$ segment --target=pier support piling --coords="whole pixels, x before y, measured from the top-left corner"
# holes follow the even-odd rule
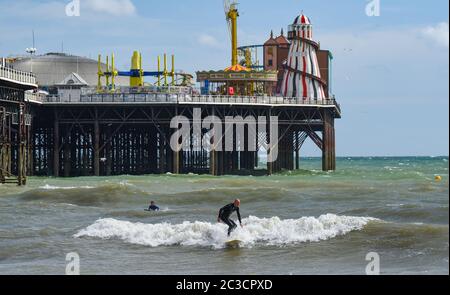
[[[99,123],[97,117],[94,123],[94,175],[96,176],[100,176],[100,128]]]
[[[55,112],[55,117],[53,133],[53,173],[54,177],[59,177],[59,172],[60,164],[59,160],[60,160],[59,154],[60,148],[60,139],[59,124],[58,117],[56,111]]]
[[[61,104],[50,107],[43,106],[35,120],[32,149],[35,156],[35,163],[33,167],[35,175],[71,176],[102,176],[130,174],[137,175],[152,173],[208,173],[212,175],[243,174],[274,174],[284,170],[300,169],[301,148],[308,136],[322,150],[323,156],[322,168],[327,171],[336,169],[334,119],[339,116],[330,108],[318,108],[310,106],[291,107],[259,107],[236,105],[195,106],[178,104],[178,106],[146,104],[138,105],[108,105],[103,108],[91,104],[73,106]],[[249,122],[245,124],[242,138],[238,136],[237,123],[228,128],[232,135],[229,139],[226,135],[226,125],[222,126],[221,138],[216,141],[212,137],[208,146],[197,145],[210,130],[202,127],[200,133],[191,128],[191,144],[178,151],[173,151],[170,145],[170,139],[175,129],[170,128],[170,122],[177,115],[183,115],[190,119],[189,113],[193,116],[195,108],[202,109],[197,119],[203,121],[206,117],[215,116],[224,122],[227,117],[243,117],[266,118],[266,123],[249,132]],[[267,169],[258,169],[258,154],[249,143],[250,138],[254,133],[258,134],[256,150],[261,150],[264,145],[268,156]],[[12,163],[5,158],[15,157],[17,147],[13,146],[8,154],[8,144],[3,143],[1,148],[2,152],[2,168]],[[233,151],[227,150],[227,141],[232,139]],[[272,117],[278,118],[277,131],[272,124]],[[278,132],[278,138],[272,138],[271,132]],[[277,160],[271,162],[270,155],[273,153]],[[17,142],[15,134],[11,142]],[[26,159],[31,159],[31,155],[25,155]]]
[[[323,167],[323,171],[334,171],[336,168],[335,144],[335,134],[334,119],[328,111],[323,111],[323,139],[322,137],[323,144],[322,153],[323,151],[323,161],[322,165]]]

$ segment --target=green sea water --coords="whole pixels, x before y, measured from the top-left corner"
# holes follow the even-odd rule
[[[65,274],[67,253],[74,252],[79,253],[81,274],[366,274],[366,253],[375,252],[380,256],[380,274],[449,274],[449,188],[448,157],[375,158],[339,158],[337,172],[322,172],[320,158],[302,158],[302,170],[270,176],[232,176],[216,177],[201,175],[162,175],[68,178],[50,178],[32,177],[25,188],[0,184],[0,274]],[[216,223],[218,209],[236,198],[242,199],[241,211],[244,227],[234,231],[232,238],[242,240],[241,248],[226,249],[226,225]],[[163,209],[159,212],[144,212],[152,199]],[[442,176],[442,181],[434,180],[437,175]]]

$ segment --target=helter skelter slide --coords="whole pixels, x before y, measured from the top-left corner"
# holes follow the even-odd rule
[[[313,40],[312,24],[307,16],[302,14],[295,19],[293,24],[289,26],[288,38],[291,42],[288,58],[284,67],[285,69],[282,87],[282,93],[284,97],[288,97],[297,98],[322,100],[326,98],[324,87],[327,83],[321,77],[317,55],[320,45]]]

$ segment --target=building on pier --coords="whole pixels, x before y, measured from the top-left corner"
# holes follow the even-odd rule
[[[265,94],[272,95],[276,92],[267,92],[268,87],[267,86],[277,82],[277,71],[254,71],[241,66],[235,66],[219,71],[207,71],[197,72],[197,80],[201,85],[201,93],[204,95],[230,95],[253,96],[262,96]]]
[[[52,94],[56,94],[56,90],[54,86],[58,84],[74,72],[81,77],[89,86],[93,86],[97,85],[98,61],[89,58],[63,53],[46,53],[48,54],[11,58],[11,67],[17,70],[33,73],[40,88],[48,91]],[[115,83],[119,86],[129,86],[129,79],[122,77],[118,77]],[[105,63],[101,63],[101,67],[105,72],[107,66]]]
[[[282,78],[283,80],[283,64],[287,59],[289,51],[290,44],[284,34],[283,28],[279,36],[275,37],[272,31],[268,40],[262,45],[263,49],[263,53],[264,67],[265,70],[276,71],[278,74],[278,78],[276,83],[269,84],[267,91],[271,91],[275,93],[280,93]]]

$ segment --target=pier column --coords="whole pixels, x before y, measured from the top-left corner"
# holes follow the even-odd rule
[[[221,125],[222,131],[222,137],[218,143],[219,147],[220,147],[221,151],[217,152],[218,158],[218,168],[217,175],[225,175],[225,141],[224,139],[225,129],[223,125],[224,124]]]
[[[33,131],[32,130],[32,126],[28,126],[27,129],[27,142],[26,146],[27,152],[27,174],[28,176],[32,176],[33,174],[33,156],[32,135]]]
[[[24,182],[24,177],[26,177],[26,173],[24,173],[25,156],[24,145],[24,133],[25,129],[24,114],[24,105],[21,104],[19,108],[19,121],[17,139],[17,159],[16,161],[17,165],[18,185],[20,186],[25,183]]]
[[[335,144],[335,136],[334,119],[329,111],[325,110],[323,114],[324,121],[323,132],[323,152],[322,161],[323,171],[334,171],[336,168]]]
[[[280,133],[281,133],[280,137],[281,136],[279,144],[279,159],[277,162],[277,172],[280,172],[284,167],[285,169],[285,155],[286,157],[285,150],[285,144],[286,142],[285,131],[284,127],[280,128],[282,129]]]
[[[94,175],[96,176],[100,176],[100,128],[98,120],[96,119],[94,123]]]
[[[171,133],[170,126],[169,126],[164,129],[166,131],[164,131],[166,135],[165,147],[166,159],[166,173],[168,172],[172,172],[173,169],[172,168],[174,165],[174,154],[170,145],[170,135]]]
[[[181,162],[181,153],[183,153],[183,151],[181,149],[181,145],[179,139],[176,145],[176,150],[174,150],[172,151],[173,157],[173,173],[176,174],[180,174],[181,170],[180,168]],[[178,115],[178,107],[176,107],[175,110],[175,117],[179,116]],[[174,134],[172,133],[176,132],[171,129],[169,129],[170,133],[168,134]],[[170,141],[169,143],[169,147],[171,150]],[[183,137],[182,140],[185,140]]]
[[[70,152],[71,164],[72,168],[71,175],[77,175],[80,173],[79,166],[79,158],[77,157],[78,153],[78,139],[76,135],[77,134],[75,128],[73,128],[70,134],[71,138],[71,143],[70,148],[71,148]]]
[[[162,128],[160,133],[159,131],[159,165],[160,173],[163,174],[167,172],[166,169],[166,162],[167,164],[166,157],[166,150],[165,145],[166,143],[164,137],[165,137],[163,129]]]
[[[294,131],[295,139],[295,169],[298,170],[300,169],[300,141],[299,143],[300,135],[300,131]]]
[[[336,169],[336,159],[335,148],[336,150],[335,141],[335,133],[334,118],[333,118],[330,113],[330,167],[332,171],[335,171]]]
[[[255,134],[256,135],[255,142],[256,151],[254,153],[254,170],[256,167],[256,170],[259,166],[259,133],[258,127],[256,127]]]
[[[269,111],[266,118],[266,131],[267,153],[267,167],[268,175],[272,175],[272,174],[276,173],[276,168],[275,166],[277,161],[271,161],[271,159],[273,160],[271,156],[271,154],[274,150],[274,149],[278,149],[278,154],[279,152],[279,137],[277,138],[277,142],[272,142],[272,135],[271,130],[272,132],[271,123],[271,117],[272,113],[270,109]],[[280,132],[278,132],[278,136],[280,136]],[[272,146],[274,148],[271,148],[271,144]]]
[[[149,172],[152,173],[156,173],[158,164],[157,163],[158,150],[157,149],[158,144],[157,141],[157,132],[156,128],[151,128],[149,134]]]
[[[237,127],[235,123],[232,127],[232,131],[233,145],[232,151],[230,156],[231,158],[230,163],[231,161],[231,166],[230,168],[232,173],[235,173],[238,169],[239,171],[239,153],[238,149],[237,132]]]
[[[53,173],[54,177],[59,177],[59,169],[60,165],[59,161],[60,159],[59,155],[60,147],[60,138],[59,125],[59,121],[56,111],[55,113],[55,117],[53,135],[53,163]]]
[[[294,133],[291,128],[288,133],[288,170],[292,171],[293,170],[295,169],[294,162]]]
[[[106,144],[105,149],[106,156],[105,154],[106,160],[106,172],[105,170],[106,176],[110,176],[112,173],[112,135],[111,126],[107,126],[106,129]]]
[[[70,177],[71,171],[71,151],[70,136],[68,128],[66,128],[65,131],[64,149],[63,154],[64,164],[64,177]]]
[[[214,176],[216,176],[218,175],[219,167],[218,168],[219,162],[219,156],[217,150],[216,152],[215,142],[216,138],[214,137],[217,135],[214,135],[214,136],[210,138],[210,174]],[[214,106],[212,110],[211,116],[215,116],[215,111]]]
[[[21,141],[20,140],[18,148],[17,161],[18,181],[18,185],[21,186],[26,184],[26,157],[25,144]]]
[[[181,155],[182,151],[173,151],[173,173],[176,174],[180,174],[181,170],[180,167],[181,159]]]
[[[210,174],[214,176],[217,176],[217,152],[213,149],[211,149],[210,154]],[[211,148],[213,148],[212,146]]]

